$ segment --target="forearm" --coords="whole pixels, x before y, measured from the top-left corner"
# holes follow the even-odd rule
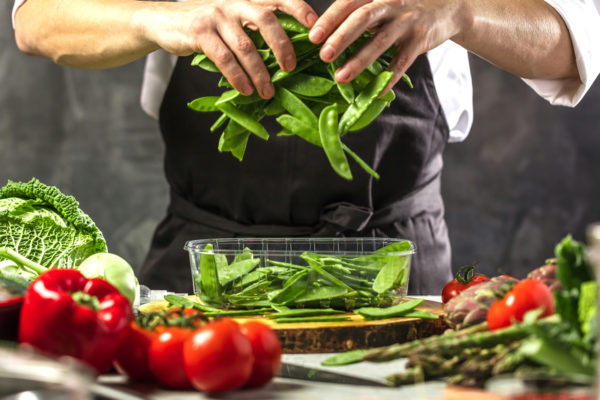
[[[25,53],[48,58],[59,64],[82,68],[106,68],[124,64],[144,56],[159,46],[147,39],[144,30],[140,27],[138,14],[145,8],[158,6],[154,3],[131,0],[27,0],[16,13],[15,28],[15,37],[19,48]]]
[[[550,6],[542,0],[517,0],[513,1],[501,0],[464,0],[464,19],[460,33],[452,38],[453,40],[475,54],[508,71],[524,78],[539,79],[579,78],[573,47],[568,29],[559,14]]]

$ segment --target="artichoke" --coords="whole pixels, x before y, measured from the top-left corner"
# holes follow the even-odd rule
[[[487,312],[494,301],[502,299],[507,292],[519,281],[515,278],[506,276],[499,276],[467,288],[458,295],[448,301],[444,307],[444,318],[449,327],[458,330],[486,321]]]
[[[557,266],[557,260],[554,258],[546,260],[546,264],[531,271],[526,277],[529,278],[539,280],[546,284],[553,292],[561,290],[562,286],[557,278],[556,274]]]

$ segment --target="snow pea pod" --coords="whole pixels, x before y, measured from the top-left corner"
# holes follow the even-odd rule
[[[345,112],[340,119],[339,128],[340,136],[348,132],[349,128],[357,122],[371,104],[382,92],[387,86],[392,79],[393,73],[389,71],[384,71],[378,75],[356,96],[355,100]]]
[[[302,73],[297,73],[287,79],[282,84],[282,86],[296,94],[311,97],[317,97],[322,96],[329,92],[335,84],[335,81],[318,76],[310,75]]]
[[[265,316],[270,319],[291,318],[328,315],[342,314],[346,311],[329,308],[302,308],[298,309],[292,309],[284,310],[271,314]]]
[[[397,317],[403,316],[406,313],[413,310],[418,306],[424,302],[424,299],[414,299],[389,307],[385,308],[371,307],[365,307],[354,310],[355,313],[369,319],[379,319]]]
[[[223,125],[227,120],[229,118],[226,114],[222,113],[220,117],[211,125],[210,130],[212,132],[213,132]]]
[[[293,17],[291,15],[282,13],[278,13],[276,16],[279,22],[285,31],[288,32],[304,33],[308,32],[308,28],[303,25]]]
[[[213,61],[212,61],[203,53],[198,53],[200,54],[196,54],[191,63],[192,66],[197,66],[207,71],[212,72],[220,72],[220,71]]]
[[[289,112],[293,116],[307,123],[311,126],[317,127],[318,123],[317,117],[315,115],[306,104],[290,91],[283,87],[277,87],[275,97],[281,104],[285,110]]]
[[[294,317],[288,318],[280,318],[275,320],[275,322],[280,323],[289,323],[312,322],[338,322],[349,321],[351,318],[347,316],[316,316],[314,317],[306,317],[298,318]]]
[[[222,304],[221,289],[218,278],[215,257],[212,244],[208,243],[205,247],[203,252],[200,257],[200,287],[201,285],[200,296],[205,302],[209,303]]]
[[[219,273],[219,280],[221,285],[224,286],[233,281],[240,278],[251,271],[253,269],[260,263],[260,258],[251,258],[234,262],[225,267],[218,271]]]
[[[319,134],[319,132],[307,123],[291,115],[287,114],[283,114],[276,119],[279,124],[284,128],[284,132],[286,131],[290,132],[315,145],[321,146],[321,140]]]
[[[239,109],[228,103],[224,103],[217,106],[217,107],[230,118],[234,121],[259,137],[264,140],[268,140],[269,135],[265,128],[254,117],[247,113]]]
[[[396,98],[393,90],[389,90],[384,96],[375,99],[371,104],[365,111],[361,117],[350,127],[349,131],[356,131],[362,129],[371,123],[374,119],[378,117],[387,105]]]
[[[372,176],[376,179],[380,178],[379,174],[375,171],[363,160],[360,157],[344,144],[342,142],[342,146],[345,152],[353,158],[368,174]]]
[[[241,93],[234,89],[223,92],[220,96],[215,103],[215,106],[229,102],[230,102],[235,99],[239,96],[241,95]]]
[[[216,107],[216,103],[220,96],[204,96],[206,97],[201,97],[194,100],[188,103],[187,106],[191,109],[201,112],[205,112],[218,111],[218,108]]]
[[[345,179],[350,180],[352,179],[352,174],[345,154],[342,145],[338,131],[338,121],[337,102],[324,108],[321,113],[319,119],[319,133],[322,146],[331,165],[337,174]]]

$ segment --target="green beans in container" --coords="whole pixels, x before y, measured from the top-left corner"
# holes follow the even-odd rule
[[[346,145],[342,140],[347,133],[364,129],[396,98],[393,91],[382,94],[392,79],[393,73],[386,70],[395,49],[389,49],[350,82],[341,85],[334,78],[335,72],[373,36],[368,33],[362,35],[353,43],[333,62],[325,63],[319,58],[320,44],[313,44],[308,38],[308,29],[289,15],[278,13],[277,17],[294,47],[297,62],[294,71],[281,70],[271,50],[258,31],[246,30],[266,65],[275,88],[275,96],[271,99],[263,99],[255,92],[249,96],[241,95],[222,75],[218,86],[224,88],[220,96],[208,96],[200,97],[188,103],[188,107],[199,112],[216,112],[221,113],[210,128],[211,133],[222,128],[218,148],[219,152],[229,152],[241,162],[250,138],[268,140],[270,135],[260,121],[266,117],[274,117],[282,128],[277,136],[296,136],[322,149],[334,171],[343,178],[349,180],[353,179],[347,155],[366,172],[378,180],[380,175]],[[196,54],[191,64],[211,72],[220,72],[214,63],[203,54]],[[404,73],[402,79],[407,90],[413,87],[409,77]]]
[[[341,310],[351,310],[362,307],[386,307],[400,303],[407,293],[411,258],[415,251],[413,243],[407,240],[388,238],[238,238],[234,239],[207,239],[188,241],[184,247],[189,253],[195,293],[203,303],[223,308],[253,308],[270,307],[278,311],[296,308],[331,308]]]

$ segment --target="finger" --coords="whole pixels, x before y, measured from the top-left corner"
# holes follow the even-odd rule
[[[392,87],[396,85],[412,64],[420,53],[417,46],[412,42],[405,42],[397,46],[397,49],[389,65],[388,70],[393,72],[393,77],[381,95],[385,95]]]
[[[360,7],[370,2],[372,0],[337,0],[328,8],[314,24],[309,34],[309,39],[314,43],[321,43],[351,14]]]
[[[330,62],[337,58],[347,47],[366,31],[376,25],[381,25],[386,16],[385,11],[385,7],[381,7],[375,3],[371,3],[360,8],[351,14],[331,35],[323,45],[320,54],[321,57],[324,62]],[[386,35],[390,35],[391,26]],[[389,41],[390,39],[386,36],[384,39]]]
[[[295,68],[296,60],[294,49],[285,31],[282,27],[274,13],[264,8],[250,8],[244,17],[257,26],[258,30],[268,46],[272,51],[280,67],[285,71],[290,71]]]
[[[371,64],[396,42],[397,33],[392,24],[385,25],[366,43],[340,68],[336,72],[335,78],[340,83],[346,83],[351,81],[361,72]]]
[[[276,3],[277,9],[283,12],[292,16],[301,23],[308,28],[311,28],[317,20],[318,16],[312,7],[303,0],[283,0]]]
[[[274,95],[274,89],[270,80],[270,76],[261,57],[259,55],[253,42],[244,31],[240,23],[229,19],[218,25],[217,29],[219,34],[225,43],[238,60],[230,60],[231,63],[240,64],[250,79],[257,90],[259,95],[265,99],[270,98]]]
[[[208,58],[212,60],[231,85],[243,95],[249,95],[253,93],[254,88],[250,80],[236,60],[234,55],[231,51],[228,46],[218,35],[213,33],[209,35],[204,35],[199,38],[203,44],[202,49]]]

